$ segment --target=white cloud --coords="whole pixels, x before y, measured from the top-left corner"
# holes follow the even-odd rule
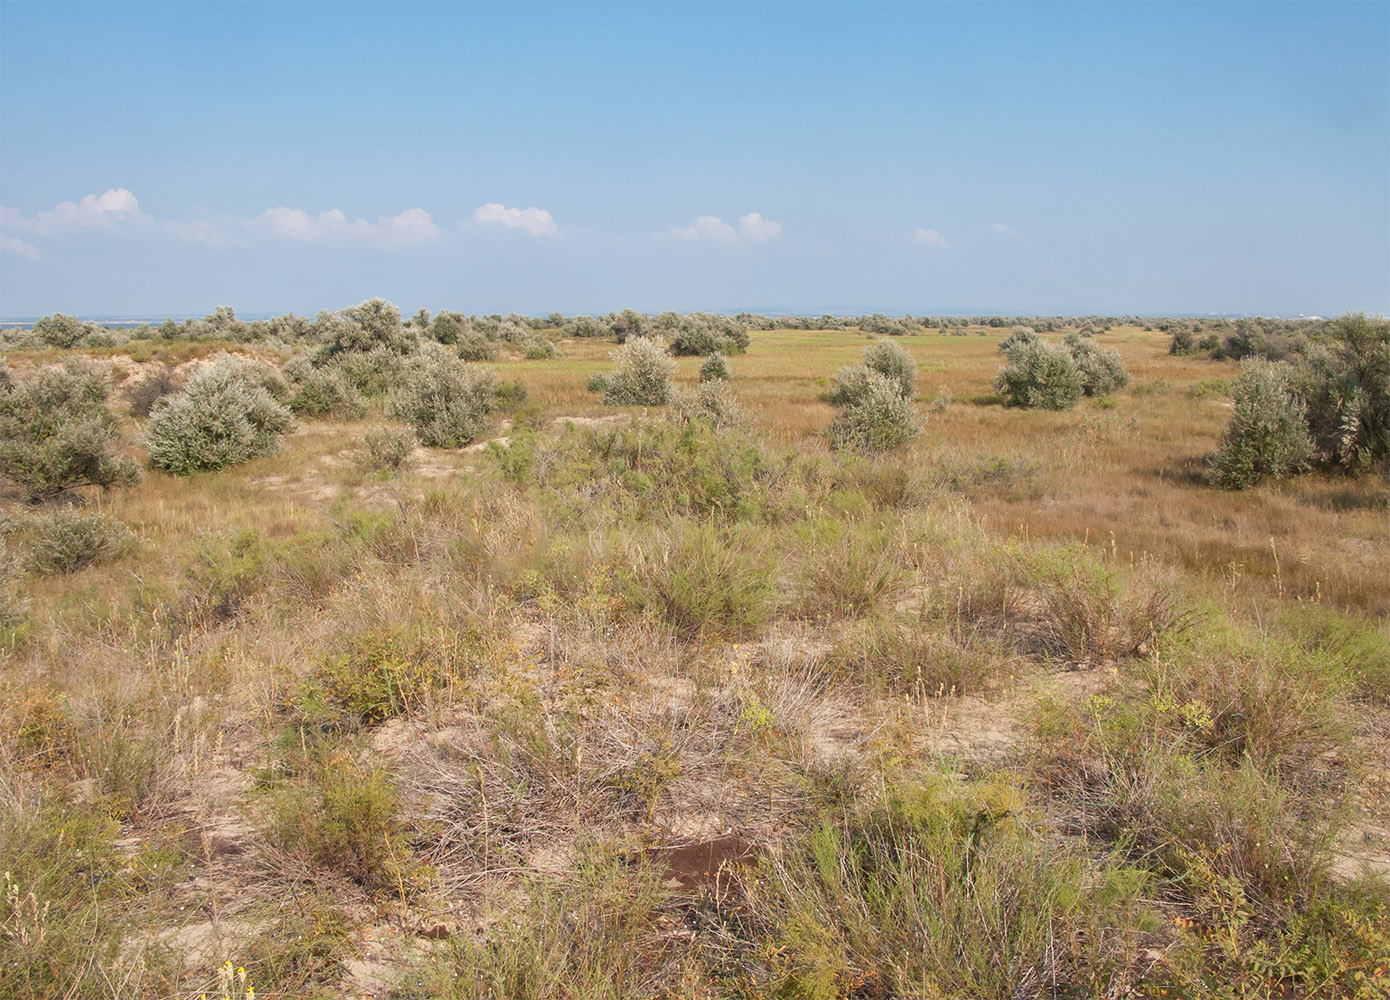
[[[703,216],[697,218],[692,225],[685,227],[672,227],[669,234],[675,238],[687,241],[710,239],[722,242],[734,242],[737,238],[737,234],[733,227],[714,216]]]
[[[531,236],[557,236],[560,230],[549,211],[532,206],[524,209],[505,206],[499,203],[487,203],[475,210],[474,219],[479,225],[501,225],[509,228],[526,230]]]
[[[741,233],[747,240],[760,243],[780,236],[783,226],[779,223],[762,217],[759,213],[754,212],[743,216],[739,220]]]
[[[226,215],[199,218],[188,221],[154,219],[141,211],[137,197],[126,188],[112,188],[100,195],[89,194],[77,202],[68,201],[29,217],[14,209],[0,206],[0,250],[37,260],[40,252],[33,245],[10,234],[18,232],[47,236],[83,229],[108,228],[127,221],[132,225],[126,231],[215,247],[248,246],[256,237],[322,244],[356,245],[386,250],[419,245],[437,239],[441,232],[428,213],[415,207],[372,223],[360,218],[351,220],[338,208],[313,216],[303,210],[279,206],[251,218]]]
[[[278,206],[264,212],[250,223],[254,231],[270,237],[308,243],[367,245],[382,249],[393,249],[430,242],[439,236],[440,230],[427,212],[418,208],[409,209],[395,216],[381,218],[375,224],[360,218],[350,221],[340,209],[331,209],[314,216],[300,209]],[[195,233],[190,233],[191,238],[208,241]]]
[[[702,216],[697,218],[692,225],[683,227],[670,227],[668,235],[676,239],[687,241],[711,240],[716,242],[733,243],[743,241],[761,243],[780,236],[783,226],[779,223],[763,217],[758,213],[754,212],[740,217],[738,229],[715,216]]]
[[[918,245],[943,249],[950,249],[951,245],[945,237],[934,229],[918,227],[908,239]]]
[[[33,260],[40,260],[40,254],[37,248],[16,237],[0,234],[0,252],[11,254]]]
[[[88,194],[79,202],[63,201],[51,210],[37,212],[34,217],[26,217],[16,210],[5,208],[3,216],[4,228],[46,235],[79,228],[106,227],[123,220],[141,216],[137,198],[126,188],[113,188],[100,195]]]
[[[1007,225],[995,221],[991,226],[992,231],[998,235],[1014,241],[1022,241],[1022,235],[1019,231]]]

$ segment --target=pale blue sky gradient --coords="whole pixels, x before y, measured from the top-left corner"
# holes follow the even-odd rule
[[[509,4],[37,4],[0,2],[0,314],[202,314],[225,302],[243,313],[312,312],[382,294],[402,307],[538,313],[646,309],[1041,313],[1390,312],[1390,4]]]

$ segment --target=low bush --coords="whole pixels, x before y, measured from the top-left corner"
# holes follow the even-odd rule
[[[379,425],[369,429],[363,436],[361,445],[354,458],[359,466],[369,471],[376,471],[384,469],[399,470],[406,464],[411,454],[420,443],[412,430],[386,425]]]
[[[489,415],[496,405],[497,385],[495,373],[489,369],[469,363],[462,363],[438,353],[425,353],[411,360],[404,372],[400,386],[391,393],[388,406],[389,414],[412,424],[419,439],[425,446],[455,448],[468,444],[481,434],[487,425]]]
[[[1305,405],[1292,391],[1289,365],[1251,358],[1243,362],[1241,374],[1232,386],[1235,408],[1218,450],[1210,463],[1210,476],[1216,484],[1229,489],[1246,489],[1268,479],[1282,478],[1304,469],[1313,455],[1313,443],[1307,426]]]
[[[380,298],[375,298],[344,310],[335,317],[330,316],[327,325],[331,329],[330,352],[334,354],[363,354],[378,350],[385,350],[398,355],[408,355],[415,351],[419,342],[419,331],[414,325],[402,325],[400,311],[396,306]]]
[[[673,391],[671,379],[676,369],[676,362],[669,354],[666,342],[659,338],[636,337],[627,339],[610,356],[617,366],[608,374],[595,373],[588,381],[588,391],[601,393],[606,405],[638,405],[649,406],[664,405],[671,400]]]
[[[140,479],[140,469],[133,460],[117,454],[121,441],[116,418],[105,403],[111,388],[105,368],[71,359],[61,366],[44,366],[27,380],[16,379],[0,364],[0,473],[19,486],[28,502],[41,502],[78,487],[97,486],[103,489],[131,485]]]
[[[686,641],[700,638],[729,640],[748,635],[770,619],[776,607],[776,591],[772,581],[769,554],[747,530],[723,530],[711,524],[678,519],[668,529],[635,544],[626,588],[628,607],[649,611]]]
[[[709,354],[701,365],[699,375],[701,383],[714,382],[726,382],[732,377],[725,355],[717,351]]]
[[[944,777],[890,788],[884,805],[848,810],[843,819],[826,821],[778,857],[765,862],[749,892],[748,909],[766,914],[778,958],[772,994],[827,1000],[840,997],[1021,997],[1110,995],[1124,979],[1124,953],[1135,946],[1136,919],[1148,880],[1141,872],[1117,866],[1089,872],[1079,853],[1029,831],[1025,793],[1001,779],[966,782]]]
[[[1087,396],[1105,396],[1126,386],[1132,381],[1118,352],[1113,348],[1099,346],[1092,339],[1084,338],[1074,333],[1069,333],[1063,342],[1071,354],[1080,375],[1083,394]]]
[[[346,380],[336,367],[311,368],[303,373],[289,402],[290,409],[298,415],[316,417],[330,417],[341,420],[353,420],[362,418],[366,408],[364,400],[356,388]]]
[[[298,686],[293,696],[294,713],[301,724],[346,729],[373,725],[419,708],[432,691],[450,680],[454,657],[442,643],[404,630],[381,630],[355,635],[337,645],[341,651],[324,657]]]
[[[330,366],[356,391],[369,398],[376,398],[386,395],[399,383],[407,362],[407,357],[389,347],[379,345],[367,351],[357,351],[335,354],[323,353],[315,361],[321,366]]]
[[[178,475],[225,468],[277,450],[278,436],[294,427],[291,412],[273,397],[266,385],[270,378],[258,372],[266,367],[222,356],[192,375],[184,391],[159,402],[146,429],[146,441],[153,466]]]
[[[1307,404],[1307,417],[1318,458],[1349,471],[1372,467],[1390,456],[1390,321],[1359,314],[1344,316],[1333,325],[1329,343],[1310,346],[1297,376],[1297,388]]]
[[[673,395],[670,417],[679,424],[688,424],[698,420],[717,430],[725,430],[744,425],[747,419],[744,411],[723,381],[701,382],[696,389],[689,391],[677,388]]]
[[[893,341],[878,340],[864,348],[860,365],[843,368],[837,375],[835,388],[827,400],[834,406],[849,406],[859,402],[870,393],[871,375],[878,374],[890,384],[894,392],[905,400],[910,400],[916,396],[916,362],[912,355]]]
[[[395,891],[403,895],[416,887],[425,873],[413,859],[400,815],[400,798],[387,772],[377,767],[356,764],[345,749],[310,748],[307,760],[294,762],[296,774],[271,792],[268,804],[268,839],[286,862],[338,875],[369,891]]]
[[[47,574],[72,573],[120,555],[130,544],[130,533],[120,521],[110,521],[99,514],[86,514],[69,509],[61,509],[35,519],[31,544],[30,564],[38,572]]]
[[[863,369],[864,374],[842,375],[841,387],[846,390],[852,387],[853,401],[842,404],[829,429],[831,446],[836,449],[851,449],[866,453],[876,453],[900,448],[918,434],[921,428],[909,400],[902,395],[900,383],[875,371]]]
[[[857,617],[881,606],[891,606],[905,578],[900,542],[888,528],[844,521],[837,518],[822,517],[803,526],[798,540],[803,562],[799,569],[800,611],[808,617]]]
[[[995,387],[1008,405],[1053,410],[1065,410],[1075,405],[1083,395],[1084,387],[1082,375],[1073,357],[1066,350],[1054,347],[1035,337],[1034,339],[1020,338],[1006,350],[1007,363],[995,379]]]

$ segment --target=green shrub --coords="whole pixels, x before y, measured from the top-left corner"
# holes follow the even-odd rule
[[[487,425],[489,414],[496,406],[497,386],[495,373],[490,369],[469,363],[461,363],[443,354],[426,353],[410,360],[405,369],[400,386],[391,393],[388,406],[389,415],[411,422],[420,440],[425,446],[455,448],[468,444],[481,434]]]
[[[358,465],[369,471],[386,469],[397,470],[405,465],[410,455],[419,444],[416,435],[408,429],[383,425],[378,425],[368,430],[364,435],[355,459]]]
[[[311,368],[303,373],[289,402],[290,409],[298,415],[317,417],[330,416],[335,419],[344,420],[360,419],[366,411],[365,402],[356,388],[344,378],[340,370],[336,368]]]
[[[659,338],[629,337],[610,355],[617,367],[606,375],[598,373],[590,377],[588,384],[589,392],[601,392],[605,405],[637,405],[650,406],[663,405],[670,401],[673,392],[671,379],[676,369],[676,362],[668,353],[666,342]]]
[[[379,345],[367,351],[341,353],[334,355],[325,353],[317,359],[320,365],[331,365],[349,385],[365,396],[374,398],[386,395],[399,383],[407,361],[406,357],[391,348]]]
[[[418,330],[413,326],[402,325],[399,309],[383,299],[375,298],[343,310],[332,324],[331,352],[335,354],[346,353],[364,354],[376,350],[385,350],[398,355],[407,355],[414,352],[419,342]]]
[[[61,366],[44,366],[30,380],[16,380],[0,365],[0,472],[19,486],[30,503],[50,499],[72,489],[88,486],[110,487],[131,485],[141,478],[136,462],[115,453],[120,443],[117,420],[105,404],[111,387],[105,370],[91,363],[70,360]]]
[[[893,341],[878,340],[864,348],[860,365],[844,368],[838,373],[836,387],[829,397],[829,402],[837,406],[855,405],[869,395],[872,377],[875,373],[887,381],[903,400],[911,400],[916,394],[916,362],[912,355]]]
[[[273,792],[269,803],[269,839],[288,859],[320,871],[337,873],[369,891],[412,889],[422,873],[408,846],[404,824],[399,817],[400,799],[387,772],[374,766],[360,767],[344,752],[310,751],[310,760],[302,763],[300,774]]]
[[[146,441],[153,466],[180,476],[200,471],[221,469],[277,450],[278,435],[293,428],[293,415],[265,388],[266,378],[259,377],[255,366],[222,355],[192,375],[182,393],[162,399],[154,411],[146,431]]]
[[[355,635],[335,645],[335,654],[325,656],[299,685],[293,699],[298,720],[314,726],[348,728],[370,726],[418,708],[433,689],[445,683],[451,676],[453,656],[445,644],[403,629],[383,629]]]
[[[720,381],[725,382],[729,380],[731,375],[725,355],[717,351],[709,354],[701,365],[699,372],[700,381],[704,383]]]
[[[743,425],[746,421],[746,416],[724,381],[702,382],[693,392],[677,388],[674,392],[670,417],[681,425],[700,420],[718,431]]]
[[[123,523],[108,520],[99,514],[85,514],[69,509],[62,509],[37,518],[34,525],[30,562],[35,570],[42,573],[71,573],[118,556],[129,546],[130,535]]]
[[[770,995],[825,1000],[844,997],[1021,997],[1106,995],[1126,949],[1135,947],[1135,920],[1147,882],[1143,873],[1113,865],[1091,871],[1075,848],[1058,844],[1029,830],[1025,794],[1002,779],[966,782],[944,775],[920,784],[889,788],[886,805],[854,811],[795,840],[783,855],[762,865],[757,882],[749,885],[749,911],[765,914],[778,973]]]
[[[1054,347],[1040,340],[1029,341],[1021,340],[1006,352],[1007,362],[996,378],[995,386],[1008,405],[1054,410],[1068,409],[1079,401],[1083,393],[1082,376],[1072,356],[1065,350]]]
[[[1290,383],[1291,370],[1287,364],[1250,358],[1242,362],[1242,371],[1232,387],[1236,407],[1217,452],[1211,461],[1210,475],[1215,483],[1228,489],[1246,489],[1270,478],[1282,478],[1304,469],[1313,454],[1313,443],[1309,434],[1304,403],[1293,393]]]
[[[1016,348],[1033,346],[1044,342],[1031,327],[1017,325],[1011,328],[1010,334],[999,343],[998,349],[1006,355]]]
[[[429,328],[430,335],[436,342],[448,345],[455,345],[471,332],[471,326],[467,318],[463,315],[455,312],[441,311],[434,318]]]
[[[44,316],[34,324],[33,334],[39,341],[51,347],[66,350],[76,347],[88,333],[88,326],[75,317],[60,313]]]
[[[460,359],[471,362],[479,362],[495,359],[496,351],[494,344],[481,334],[473,331],[467,331],[458,338],[457,345],[457,352]]]
[[[629,607],[653,612],[683,639],[709,638],[732,639],[747,635],[770,619],[775,609],[776,593],[766,552],[747,531],[727,531],[710,524],[681,519],[673,522],[667,532],[651,537],[636,547],[627,586]]]
[[[919,433],[921,429],[908,398],[903,396],[901,383],[861,366],[864,375],[861,383],[858,376],[842,376],[841,387],[845,389],[853,388],[853,401],[841,404],[839,412],[832,422],[829,431],[832,448],[851,449],[866,453],[877,453],[901,447]]]
[[[801,612],[808,616],[860,616],[883,604],[891,604],[904,579],[900,545],[889,529],[844,521],[837,518],[823,517],[806,524],[800,533],[799,546],[803,559],[799,574]]]
[[[1131,379],[1118,352],[1113,348],[1099,346],[1092,340],[1070,332],[1065,339],[1065,344],[1072,356],[1081,378],[1083,394],[1087,396],[1104,396],[1127,386]]]
[[[1319,459],[1349,470],[1370,467],[1390,456],[1390,321],[1361,313],[1342,317],[1333,326],[1330,344],[1310,345],[1298,374],[1298,389],[1307,403],[1307,418]]]
[[[664,313],[651,324],[655,331],[671,337],[670,348],[672,353],[678,356],[705,356],[715,353],[744,353],[750,341],[745,323],[738,318],[704,313],[695,313],[682,317],[672,313]]]

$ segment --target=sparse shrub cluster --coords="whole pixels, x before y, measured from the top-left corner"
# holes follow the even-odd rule
[[[669,353],[667,343],[659,338],[638,337],[626,341],[610,355],[616,367],[608,374],[594,373],[587,382],[588,391],[601,393],[604,404],[656,406],[669,403],[673,392],[671,379],[676,369],[676,363]]]
[[[116,417],[106,405],[111,383],[105,369],[95,364],[70,359],[62,365],[44,366],[29,379],[18,379],[0,364],[0,473],[18,485],[29,502],[45,501],[75,488],[95,486],[105,489],[133,484],[141,478],[138,464],[118,452],[121,441]]]
[[[276,372],[265,365],[223,354],[190,376],[184,391],[159,401],[146,428],[146,442],[153,466],[179,476],[225,468],[276,451],[279,435],[293,428],[293,415],[272,390],[287,395],[288,387]]]

